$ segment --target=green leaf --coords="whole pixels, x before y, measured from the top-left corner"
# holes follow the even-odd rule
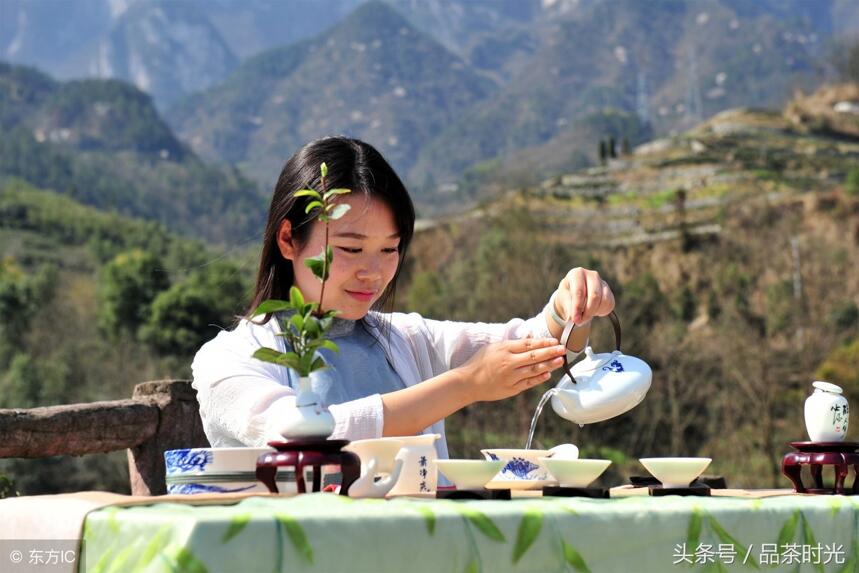
[[[543,521],[543,514],[537,510],[533,509],[529,509],[525,511],[519,526],[513,554],[513,564],[517,563],[530,547],[538,536],[542,527]]]
[[[305,300],[303,295],[300,289],[293,285],[290,289],[290,301],[296,309],[297,308],[305,304]]]
[[[343,203],[335,205],[329,212],[330,219],[335,220],[339,219],[343,216],[350,210],[351,206],[348,204]]]
[[[291,516],[282,514],[276,515],[276,519],[283,525],[289,538],[301,557],[309,563],[313,564],[313,551],[311,546],[303,529],[298,522]]]
[[[323,348],[339,353],[339,348],[336,343],[329,340],[323,340],[318,347]]]
[[[692,508],[693,509],[687,531],[687,547],[697,547],[699,543],[702,526],[702,513],[699,507]]]
[[[231,520],[228,528],[221,541],[222,543],[226,543],[241,532],[247,525],[250,521],[252,516],[248,513],[244,514],[238,515]]]
[[[281,360],[284,355],[280,352],[270,348],[265,347],[258,349],[254,352],[253,357],[266,362],[275,363],[279,364]]]
[[[290,318],[290,322],[296,329],[299,334],[304,328],[305,326],[305,321],[303,316],[295,312]]]
[[[313,257],[309,257],[304,260],[304,264],[312,271],[315,277],[321,281],[325,281],[328,279],[330,266],[326,267],[323,261],[323,252],[318,255]]]
[[[340,188],[336,188],[325,192],[322,199],[326,202],[333,196],[337,195],[341,195],[351,193],[351,189]]]
[[[465,573],[477,573],[480,571],[479,564],[478,560],[475,558],[470,561],[465,570]]]
[[[181,547],[176,554],[176,561],[177,569],[185,573],[207,573],[208,571],[204,564],[189,550],[185,547]]]
[[[801,513],[799,510],[796,510],[788,520],[784,524],[779,533],[777,544],[780,547],[790,542],[794,539],[795,534]]]
[[[323,208],[323,203],[320,201],[316,200],[311,202],[307,205],[305,209],[305,213],[309,213],[312,210],[316,208]]]
[[[573,547],[562,540],[562,544],[563,548],[565,561],[577,571],[584,573],[591,573],[580,553],[573,548]]]
[[[755,559],[749,553],[745,545],[744,545],[739,542],[724,529],[713,516],[708,516],[708,522],[711,528],[716,535],[723,543],[732,545],[736,548],[737,552],[743,555],[749,554],[749,558],[747,563],[757,570],[759,566]]]
[[[434,535],[435,528],[436,522],[436,517],[434,512],[427,506],[423,504],[418,504],[414,506],[417,511],[421,513],[424,518],[427,529],[430,536]]]
[[[492,540],[499,542],[506,542],[505,538],[501,532],[494,523],[484,514],[478,510],[472,508],[462,507],[460,511],[479,531]]]
[[[320,170],[322,178],[323,177],[327,177],[328,173],[328,168],[326,163],[322,162],[320,166]]]
[[[312,189],[302,189],[304,190],[297,191],[294,195],[294,197],[298,197],[309,196],[319,200],[323,197],[316,191]]]
[[[257,316],[265,314],[270,314],[291,309],[293,305],[288,301],[273,299],[263,301],[253,312],[252,315]]]
[[[312,363],[310,370],[313,371],[319,370],[325,368],[327,365],[322,357],[317,356]]]
[[[817,545],[815,537],[812,529],[805,515],[802,515],[801,519],[803,526],[803,530],[804,544],[807,546],[812,546],[812,547]],[[813,565],[817,571],[824,572],[823,563],[817,563]]]

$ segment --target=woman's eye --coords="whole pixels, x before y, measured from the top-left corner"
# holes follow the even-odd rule
[[[341,250],[347,253],[354,254],[360,253],[363,249],[357,248],[337,247]]]
[[[384,251],[382,252],[389,254],[398,252],[398,248],[387,248],[382,250]]]

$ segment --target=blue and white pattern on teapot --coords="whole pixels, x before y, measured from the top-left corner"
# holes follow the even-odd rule
[[[612,360],[608,366],[601,367],[603,371],[624,372],[624,368],[620,361],[616,360]]]

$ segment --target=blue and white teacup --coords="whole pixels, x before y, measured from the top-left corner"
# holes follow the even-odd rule
[[[480,452],[489,460],[500,460],[506,463],[494,479],[508,481],[540,481],[551,480],[549,473],[539,458],[551,456],[551,452],[547,450],[525,449],[484,449]]]

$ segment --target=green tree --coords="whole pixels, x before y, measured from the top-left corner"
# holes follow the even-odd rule
[[[0,368],[4,368],[15,353],[22,350],[26,334],[33,314],[37,307],[45,303],[50,296],[56,279],[56,268],[48,265],[40,267],[35,273],[27,274],[12,258],[0,260]]]
[[[213,327],[227,327],[233,322],[235,314],[241,307],[236,305],[236,301],[246,301],[248,289],[241,279],[239,270],[230,263],[218,262],[195,272],[159,294],[152,302],[150,316],[140,331],[140,339],[161,355],[190,356],[214,333]]]
[[[135,249],[118,255],[102,269],[99,282],[101,303],[99,320],[101,325],[107,333],[114,337],[124,332],[136,337],[139,328],[145,323],[150,314],[150,306],[158,294],[168,289],[169,281],[167,274],[159,258],[152,254],[141,250]]]

